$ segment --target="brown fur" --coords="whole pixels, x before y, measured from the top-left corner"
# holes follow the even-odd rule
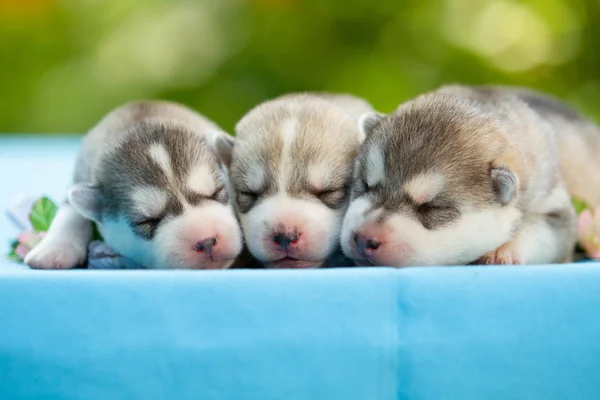
[[[231,165],[231,178],[239,192],[246,189],[253,191],[246,187],[247,170],[253,165],[261,165],[265,173],[264,186],[258,192],[260,198],[272,195],[278,190],[277,181],[283,172],[279,170],[283,149],[283,141],[280,134],[283,122],[293,116],[298,120],[299,131],[295,136],[291,151],[291,165],[286,190],[296,198],[315,197],[307,181],[307,170],[305,166],[322,162],[337,172],[332,178],[331,187],[343,187],[349,183],[351,176],[351,171],[348,167],[353,161],[358,151],[359,142],[356,136],[356,121],[343,114],[347,112],[332,101],[333,95],[292,94],[261,104],[236,126],[236,144],[233,151],[233,161]],[[238,210],[245,213],[249,208],[242,199],[238,199]],[[343,199],[333,203],[341,205]],[[348,102],[347,97],[342,98]]]
[[[512,254],[515,242],[532,241],[540,231],[545,244],[554,246],[545,257],[543,243],[534,244],[536,256],[531,259],[543,262],[557,262],[569,259],[575,240],[575,214],[564,188],[591,203],[600,204],[600,133],[596,127],[562,104],[537,93],[515,88],[446,86],[405,103],[389,116],[381,116],[367,123],[367,137],[359,157],[360,165],[354,185],[355,195],[366,195],[373,209],[383,209],[382,220],[396,213],[412,215],[428,229],[436,229],[450,224],[461,215],[458,210],[470,212],[504,207],[497,192],[498,184],[490,173],[496,169],[509,171],[517,178],[516,196],[509,206],[519,210],[521,218],[515,222],[513,239],[489,256],[493,262],[503,259],[520,262],[519,255]],[[445,176],[444,190],[424,207],[416,203],[400,188],[413,177],[432,171]],[[369,154],[379,150],[385,158],[385,179],[373,188],[366,188]]]
[[[352,177],[352,167],[362,140],[362,135],[358,128],[358,117],[373,110],[369,103],[350,95],[321,93],[301,93],[285,95],[258,105],[248,112],[237,125],[235,141],[219,140],[215,145],[221,161],[228,165],[233,188],[232,196],[250,251],[263,262],[267,263],[278,254],[279,249],[273,246],[273,237],[283,231],[293,232],[302,239],[294,241],[294,256],[298,259],[329,265],[338,245],[339,226],[347,204]],[[301,201],[302,206],[292,212],[286,211],[286,207],[294,207],[295,201]],[[265,211],[265,207],[269,208],[272,200],[278,205]]]

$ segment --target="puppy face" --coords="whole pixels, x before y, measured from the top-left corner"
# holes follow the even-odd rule
[[[356,121],[348,113],[327,101],[312,97],[295,99],[275,100],[258,106],[242,119],[236,128],[237,138],[234,145],[227,150],[227,144],[221,147],[222,158],[230,160],[230,172],[234,200],[249,251],[268,267],[281,268],[303,268],[318,267],[339,245],[339,231],[347,203],[351,181],[353,161],[358,151],[360,136]]]
[[[96,175],[97,183],[93,186],[75,185],[70,191],[69,200],[80,213],[98,223],[99,228],[107,244],[123,255],[148,268],[216,269],[229,267],[242,249],[241,233],[229,198],[226,177],[216,158],[207,148],[203,137],[189,130],[185,126],[171,123],[150,122],[139,124],[116,149],[112,149],[102,156]]]
[[[364,118],[362,124],[366,137],[356,162],[351,202],[343,223],[341,242],[344,253],[360,265],[405,266],[466,264],[474,261],[487,252],[497,248],[511,238],[522,215],[516,206],[520,182],[516,175],[503,161],[511,150],[500,125],[492,115],[471,102],[444,96],[422,96],[400,107],[391,116],[371,115]]]

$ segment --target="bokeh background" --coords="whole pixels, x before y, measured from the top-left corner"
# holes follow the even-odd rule
[[[493,83],[525,85],[551,93],[576,105],[585,115],[600,120],[600,0],[545,0],[529,1],[501,0],[273,0],[0,0],[0,132],[83,133],[109,110],[129,100],[159,98],[182,102],[206,114],[229,132],[244,113],[256,103],[289,91],[320,90],[349,92],[366,98],[380,111],[389,112],[406,99],[445,83]]]

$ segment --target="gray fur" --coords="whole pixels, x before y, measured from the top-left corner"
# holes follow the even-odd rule
[[[502,207],[513,204],[522,212],[524,221],[544,225],[555,233],[557,246],[561,246],[554,261],[568,260],[575,241],[575,217],[570,203],[565,201],[544,212],[541,219],[534,219],[542,203],[556,189],[577,179],[565,154],[570,152],[570,157],[581,157],[573,152],[575,142],[584,142],[596,158],[584,155],[589,173],[582,169],[578,171],[591,185],[596,178],[592,175],[600,169],[600,134],[595,126],[571,109],[552,99],[530,91],[492,87],[477,87],[447,86],[400,105],[394,113],[365,125],[368,133],[358,158],[359,163],[353,188],[354,198],[364,194],[370,198],[374,209],[383,207],[388,215],[399,213],[411,215],[420,220],[427,229],[435,229],[448,223],[461,214],[457,211],[466,208],[474,211]],[[423,205],[415,204],[400,187],[414,176],[427,171],[437,171],[446,178],[445,189],[422,209]],[[368,188],[365,182],[367,159],[370,151],[384,151],[386,177],[377,187]],[[600,201],[600,189],[596,186],[586,190],[579,184],[579,195],[585,199]]]
[[[214,198],[201,195],[188,188],[185,181],[192,167],[199,163],[209,165],[215,182],[223,182],[218,189],[224,188],[224,176],[214,155],[207,151],[204,138],[188,128],[185,124],[174,121],[144,121],[133,126],[120,144],[97,162],[93,182],[101,187],[105,200],[103,211],[108,219],[124,215],[133,223],[137,217],[128,196],[134,186],[151,186],[164,189],[170,193],[182,195],[191,205],[196,205],[204,201],[216,201],[226,204],[229,198],[226,190],[216,190]],[[168,152],[176,181],[170,181],[161,169],[150,157],[147,152],[151,144],[160,143]],[[162,217],[179,215],[183,210],[180,200],[172,195]]]
[[[109,113],[85,136],[77,158],[72,186],[69,191],[68,199],[60,208],[47,236],[28,255],[26,262],[34,268],[72,268],[85,260],[88,245],[92,237],[92,221],[96,222],[107,243],[145,268],[183,267],[188,268],[205,267],[209,261],[216,267],[227,267],[238,250],[241,239],[238,226],[230,207],[226,176],[211,148],[215,136],[226,135],[213,123],[186,107],[163,101],[146,101],[127,104]],[[194,237],[194,221],[185,226],[187,219],[175,218],[184,212],[185,203],[196,217],[200,209],[193,207],[210,201],[228,222],[217,228],[213,220],[208,230],[207,237]],[[165,243],[149,243],[162,223]],[[218,236],[227,241],[220,245],[218,250],[214,250]],[[213,260],[214,251],[219,251],[227,257]]]
[[[359,120],[359,125],[365,137],[384,119],[385,115],[381,113],[369,113],[363,115]]]
[[[504,167],[502,168],[493,168],[490,175],[493,189],[497,197],[502,205],[508,205],[517,194],[518,188],[518,179],[512,171]]]
[[[544,117],[549,118],[558,117],[576,123],[580,122],[587,123],[585,119],[578,111],[564,103],[550,96],[522,88],[515,88],[513,89],[506,89],[514,94],[539,114]]]
[[[374,208],[382,207],[390,212],[398,212],[409,213],[429,224],[432,228],[451,221],[458,216],[456,212],[457,206],[469,203],[478,210],[496,200],[489,179],[489,166],[494,154],[501,150],[472,151],[480,139],[479,126],[492,125],[496,122],[488,112],[481,112],[471,104],[453,100],[442,101],[438,98],[423,98],[418,105],[408,104],[400,107],[398,111],[383,119],[375,125],[366,138],[358,158],[359,162],[358,178],[355,182],[355,196],[365,189],[367,158],[371,147],[384,152],[386,179],[376,187],[368,189],[367,195],[371,200]],[[430,205],[434,208],[421,210],[400,187],[403,183],[420,174],[430,171],[437,171],[444,174],[449,181],[443,194],[439,195]],[[462,171],[458,175],[451,171]],[[459,151],[462,147],[468,151]]]
[[[101,222],[102,218],[103,196],[100,189],[90,184],[79,183],[74,185],[69,189],[68,198],[69,203],[74,204],[80,214],[87,218],[96,222]]]
[[[141,236],[150,239],[154,229],[137,228],[136,221],[145,217],[136,215],[129,197],[132,188],[136,186],[149,186],[163,189],[173,194],[181,194],[191,205],[196,205],[203,201],[217,201],[224,204],[228,202],[227,190],[216,190],[214,198],[206,197],[194,192],[186,186],[185,178],[193,166],[200,163],[212,166],[211,172],[216,182],[223,181],[224,176],[216,158],[207,148],[205,133],[220,130],[217,126],[191,110],[177,104],[158,102],[141,102],[128,104],[109,114],[86,136],[76,167],[75,182],[89,182],[100,189],[103,198],[102,211],[104,218],[111,219],[125,217]],[[160,144],[165,148],[171,160],[175,181],[169,181],[162,170],[148,155],[148,148],[154,144]],[[179,215],[182,211],[182,205],[176,196],[172,196],[160,218]]]

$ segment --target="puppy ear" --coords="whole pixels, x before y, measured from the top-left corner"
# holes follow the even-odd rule
[[[506,167],[497,167],[491,169],[491,181],[493,190],[499,202],[504,206],[510,203],[515,197],[518,191],[519,181],[515,173]]]
[[[84,217],[99,223],[101,222],[101,213],[103,202],[101,191],[99,187],[86,184],[75,184],[69,188],[68,195],[68,202]]]
[[[373,112],[364,114],[360,117],[358,122],[361,133],[362,134],[361,141],[371,134],[372,130],[376,126],[385,118],[385,114],[376,112]]]
[[[232,160],[232,156],[235,140],[232,136],[224,133],[214,135],[212,142],[212,149],[222,164],[229,168]]]

